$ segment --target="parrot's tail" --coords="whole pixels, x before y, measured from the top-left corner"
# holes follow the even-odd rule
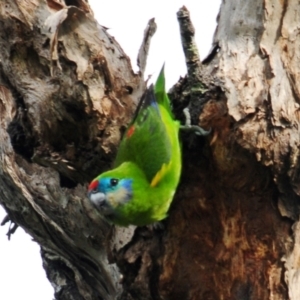
[[[169,97],[168,96],[165,89],[165,81],[164,68],[164,64],[159,75],[155,84],[155,89],[154,87],[156,99],[158,104],[162,105],[167,110],[170,115],[174,120],[173,112],[172,114],[172,109]]]

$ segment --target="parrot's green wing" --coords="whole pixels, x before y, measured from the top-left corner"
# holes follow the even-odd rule
[[[139,105],[135,118],[124,134],[122,141],[120,145],[114,167],[117,167],[124,162],[129,161],[136,163],[145,174],[150,184],[155,177],[155,181],[151,184],[156,184],[162,176],[170,161],[172,148],[170,140],[163,117],[155,98],[153,86],[150,86],[143,96]]]
[[[172,115],[170,102],[165,90],[165,84],[164,75],[162,70],[154,87],[150,86],[142,97],[133,120],[127,129],[120,144],[113,169],[101,174],[89,185],[89,198],[103,215],[113,223],[125,226],[131,224],[142,226],[165,218],[175,193],[181,175],[181,149],[178,135],[180,124]]]

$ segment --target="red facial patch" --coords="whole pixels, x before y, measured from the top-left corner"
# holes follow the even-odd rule
[[[95,180],[91,182],[88,188],[89,191],[97,189],[98,185],[98,181],[96,180]]]
[[[135,127],[132,125],[128,130],[126,135],[127,135],[128,138],[130,138],[133,134],[135,130]]]

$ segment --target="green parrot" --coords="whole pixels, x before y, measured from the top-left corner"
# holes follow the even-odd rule
[[[118,225],[125,226],[131,225],[144,226],[161,220],[167,217],[167,213],[175,193],[180,178],[182,161],[179,136],[180,122],[174,119],[171,109],[170,101],[165,90],[164,68],[162,68],[155,85],[148,88],[140,100],[135,116],[126,131],[120,144],[115,162],[112,170],[102,173],[91,182],[88,189],[88,197],[97,209],[107,220]]]

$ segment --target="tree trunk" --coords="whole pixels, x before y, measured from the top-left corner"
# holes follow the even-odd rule
[[[300,226],[299,221],[300,185],[299,176],[299,120],[300,88],[297,84],[299,73],[298,29],[300,8],[296,0],[285,1],[239,0],[223,1],[210,55],[200,63],[193,39],[193,30],[186,8],[177,12],[189,75],[177,83],[170,92],[176,116],[181,120],[183,107],[189,106],[193,123],[213,130],[208,138],[198,137],[190,133],[182,133],[183,155],[183,169],[181,182],[167,219],[163,222],[164,228],[141,227],[113,228],[102,220],[86,198],[86,184],[95,176],[109,167],[115,155],[122,132],[131,118],[138,100],[145,88],[142,78],[149,41],[147,32],[139,58],[141,69],[139,75],[134,74],[128,58],[116,41],[94,21],[88,4],[84,0],[66,1],[67,6],[54,0],[7,1],[0,2],[0,22],[2,30],[0,37],[0,97],[1,121],[0,134],[1,204],[6,210],[10,220],[21,226],[41,245],[43,262],[48,278],[55,285],[55,299],[249,299],[300,299],[299,255]]]
[[[130,119],[137,101],[143,90],[145,85],[139,76],[133,73],[129,59],[115,40],[94,20],[89,7],[85,1],[68,1],[72,6],[68,6],[55,1],[6,1],[0,3],[0,20],[1,24],[0,47],[0,99],[1,117],[0,140],[1,157],[0,164],[1,203],[8,213],[9,219],[21,226],[40,244],[44,265],[48,278],[55,287],[55,299],[114,299],[120,290],[119,281],[119,272],[115,265],[108,263],[104,242],[110,227],[97,216],[86,197],[86,184],[101,171],[108,168],[116,152],[122,129]]]

